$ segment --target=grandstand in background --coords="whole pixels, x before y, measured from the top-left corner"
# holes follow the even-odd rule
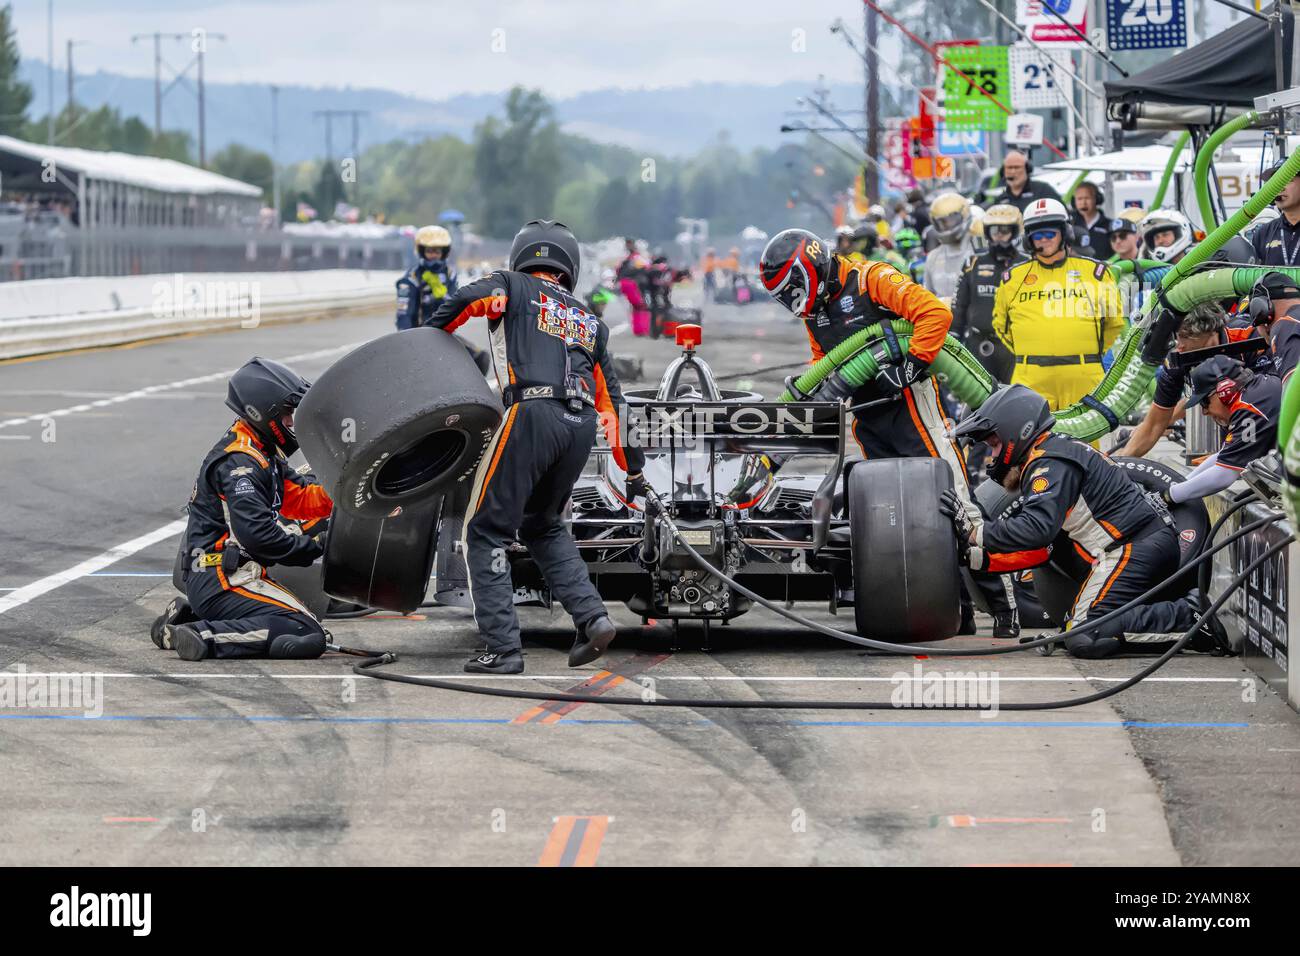
[[[169,159],[32,143],[0,135],[0,281],[69,276],[123,275],[180,272],[280,271],[337,268],[403,269],[410,241],[394,227],[367,224],[333,230],[328,223],[316,230],[282,229],[264,208],[259,187]]]

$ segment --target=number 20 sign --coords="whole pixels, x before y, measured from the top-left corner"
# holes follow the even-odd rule
[[[1107,36],[1111,50],[1132,50],[1185,47],[1187,43],[1186,0],[1106,0]]]

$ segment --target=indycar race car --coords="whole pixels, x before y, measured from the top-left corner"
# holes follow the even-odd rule
[[[639,442],[648,456],[644,475],[677,526],[626,497],[626,476],[607,447],[597,446],[569,502],[570,527],[603,599],[622,603],[644,618],[724,622],[744,613],[752,603],[722,575],[769,601],[819,601],[832,612],[853,605],[858,633],[898,642],[947,639],[957,631],[960,573],[951,525],[937,510],[938,497],[953,479],[940,459],[846,460],[842,406],[834,403],[767,401],[755,392],[720,388],[699,350],[700,326],[683,324],[676,335],[682,350],[654,387],[625,389],[627,443]],[[457,548],[474,470],[500,419],[500,404],[462,349],[440,330],[414,329],[382,337],[348,355],[318,379],[298,415],[303,450],[336,502],[323,563],[323,589],[338,599],[407,613],[422,605],[436,563],[434,598],[438,603],[470,605],[469,583]],[[548,606],[551,598],[541,573],[521,543],[508,550],[517,603]],[[768,464],[772,455],[787,462],[776,476]],[[428,395],[429,380],[446,383],[438,396]]]

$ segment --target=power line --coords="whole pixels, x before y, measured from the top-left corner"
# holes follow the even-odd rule
[[[189,33],[165,33],[157,31],[150,34],[135,34],[131,39],[133,44],[142,39],[152,39],[154,48],[155,76],[155,117],[154,130],[156,139],[162,135],[162,103],[166,94],[179,83],[185,83],[190,69],[197,66],[198,149],[200,166],[206,166],[206,107],[204,83],[204,60],[208,38],[226,41],[226,35],[195,28]],[[175,76],[165,91],[162,87],[162,69],[164,65],[161,50],[161,42],[164,37],[180,42],[189,37],[195,58],[180,71],[166,64]]]

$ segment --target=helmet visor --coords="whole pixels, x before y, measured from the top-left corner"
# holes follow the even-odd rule
[[[991,225],[985,228],[990,241],[997,242],[1010,242],[1014,240],[1017,232],[1016,227],[1009,225]]]
[[[964,216],[960,210],[946,215],[935,218],[933,221],[936,230],[943,232],[949,232],[959,228],[962,224]]]

